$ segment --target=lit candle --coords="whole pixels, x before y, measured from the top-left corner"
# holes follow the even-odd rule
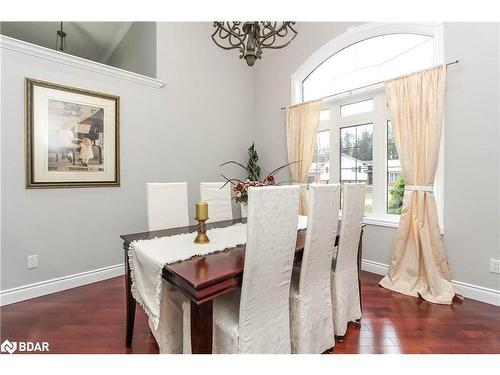
[[[207,220],[208,218],[208,203],[206,202],[197,202],[196,205],[196,219],[199,220]]]

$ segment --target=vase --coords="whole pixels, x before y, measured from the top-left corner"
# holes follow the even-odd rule
[[[240,204],[241,208],[241,216],[242,218],[246,218],[247,216],[247,205],[246,203],[242,203]]]

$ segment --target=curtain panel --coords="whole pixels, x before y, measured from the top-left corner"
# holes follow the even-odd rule
[[[400,220],[388,273],[380,282],[381,286],[407,295],[420,296],[430,302],[442,304],[451,304],[455,293],[451,281],[450,273],[440,232],[433,186],[437,166],[442,126],[446,76],[446,66],[442,65],[437,67],[395,79],[386,82],[386,91],[392,118],[394,138],[401,163],[402,171],[406,183]]]
[[[299,213],[302,215],[307,215],[307,193],[306,186],[308,173],[314,156],[317,134],[319,125],[320,109],[321,101],[314,101],[305,103],[288,108],[286,114],[286,128],[287,142],[288,162],[300,161],[289,166],[292,180],[301,184]]]

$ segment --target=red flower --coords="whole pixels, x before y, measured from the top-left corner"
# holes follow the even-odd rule
[[[267,185],[275,185],[275,180],[274,176],[270,175],[268,175],[265,180]]]

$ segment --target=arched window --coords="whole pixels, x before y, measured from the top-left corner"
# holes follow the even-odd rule
[[[347,31],[321,48],[310,57],[292,77],[292,95],[294,103],[323,98],[316,152],[307,181],[325,183],[364,182],[367,186],[365,201],[365,222],[396,226],[401,208],[404,178],[392,135],[391,121],[383,81],[431,67],[442,62],[442,47],[441,28],[435,25],[368,24]],[[439,211],[442,212],[441,179],[442,160],[438,169],[435,188]]]
[[[303,80],[303,100],[310,100],[331,95],[369,85],[412,72],[428,68],[434,65],[434,49],[432,36],[417,34],[398,33],[378,36],[355,43],[337,52],[324,61]]]

